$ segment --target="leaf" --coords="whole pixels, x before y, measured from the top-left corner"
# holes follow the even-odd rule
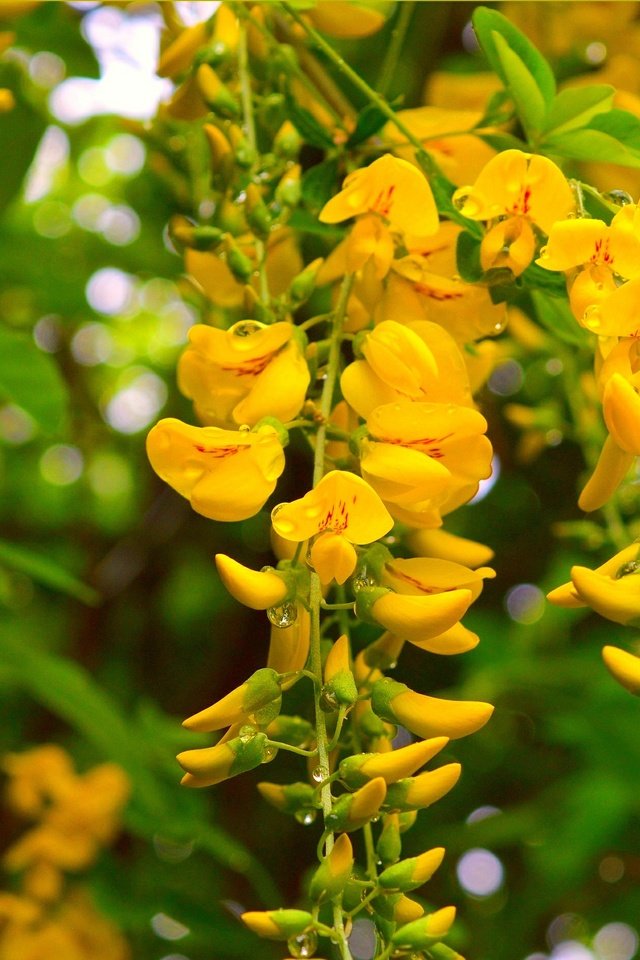
[[[483,133],[479,132],[475,134],[486,143],[497,151],[510,149],[527,150],[528,146],[524,141],[519,138],[507,133]]]
[[[633,114],[625,110],[614,109],[607,112],[593,117],[588,124],[588,129],[596,130],[614,137],[630,149],[640,151],[640,120]]]
[[[547,270],[534,262],[529,265],[521,276],[521,278],[528,287],[539,288],[555,297],[562,297],[566,296],[566,282],[563,274],[553,271]]]
[[[49,51],[59,56],[65,62],[65,72],[67,76],[81,76],[96,79],[100,77],[100,70],[94,50],[81,33],[82,17],[80,13],[61,3],[40,4],[30,15],[21,17],[13,21],[12,26],[16,33],[16,44],[33,52],[44,50]]]
[[[563,133],[569,130],[584,126],[596,115],[611,110],[615,90],[612,86],[604,84],[595,84],[587,87],[564,89],[556,96],[548,113],[544,128],[545,132]]]
[[[472,283],[478,282],[482,277],[484,272],[480,260],[480,239],[463,230],[457,238],[456,251],[457,270],[460,276],[465,282]]]
[[[329,241],[334,242],[339,240],[344,236],[344,231],[341,227],[331,224],[322,224],[317,218],[307,211],[302,209],[297,209],[290,216],[288,223],[292,228],[302,233],[324,237]]]
[[[26,574],[34,580],[48,587],[73,597],[90,606],[95,606],[100,603],[101,598],[98,592],[46,557],[22,546],[16,545],[4,540],[0,540],[0,563]]]
[[[640,150],[629,149],[617,139],[610,135],[594,129],[584,128],[546,139],[541,146],[545,153],[553,154],[576,160],[613,163],[634,168],[640,168]]]
[[[26,335],[0,326],[0,392],[31,415],[45,433],[52,434],[63,428],[66,417],[68,398],[66,386],[52,357],[40,351],[33,341]]]
[[[477,38],[491,66],[501,79],[504,85],[508,87],[508,80],[495,41],[496,34],[503,38],[506,45],[520,60],[532,77],[547,107],[551,105],[556,91],[555,77],[547,61],[527,37],[523,34],[501,14],[494,10],[481,6],[474,11],[472,22]]]
[[[554,336],[573,347],[583,347],[588,342],[589,336],[588,332],[577,323],[565,300],[551,296],[539,290],[533,290],[530,295],[535,308],[537,318],[543,327]]]
[[[18,194],[46,127],[45,119],[37,113],[24,97],[21,91],[22,79],[16,67],[12,65],[4,65],[0,77],[0,87],[6,87],[12,91],[16,105],[9,111],[0,114],[0,140],[2,147],[0,154],[0,214]]]
[[[319,211],[327,202],[335,192],[338,173],[338,159],[330,159],[312,167],[303,175],[301,186],[302,196],[309,209],[314,212]]]
[[[326,150],[335,146],[328,132],[316,119],[310,111],[299,105],[291,94],[287,93],[285,97],[289,118],[306,143]]]
[[[451,198],[456,186],[444,176],[435,160],[424,150],[416,151],[416,160],[427,176],[438,210],[441,214],[464,227],[469,233],[477,237],[483,237],[483,230],[481,225],[464,217],[454,205]]]
[[[513,99],[519,119],[529,138],[534,139],[536,134],[541,130],[545,122],[546,110],[545,100],[533,76],[523,61],[509,46],[507,42],[499,33],[494,31],[492,35],[494,43],[506,80],[506,85]]]
[[[346,148],[353,147],[363,142],[377,132],[388,120],[387,115],[382,111],[378,107],[375,103],[370,103],[359,113],[355,128],[346,142]]]
[[[497,91],[492,94],[487,103],[484,114],[479,121],[475,124],[475,128],[481,128],[506,122],[513,117],[513,111],[510,105],[510,98],[507,90],[503,89]]]

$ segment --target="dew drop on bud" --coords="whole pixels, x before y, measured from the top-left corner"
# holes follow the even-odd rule
[[[315,820],[318,812],[312,808],[303,808],[296,811],[294,816],[297,822],[305,826],[310,826]]]
[[[265,326],[254,320],[247,320],[243,321],[240,321],[230,327],[229,332],[234,336],[244,338],[251,336],[263,329]]]
[[[297,620],[297,607],[295,603],[290,602],[286,602],[279,606],[267,609],[267,616],[271,624],[278,628],[286,628],[292,625]]]
[[[375,586],[376,584],[374,580],[369,577],[364,569],[358,573],[352,582],[353,591],[357,593],[361,590],[371,586]]]
[[[312,957],[317,948],[318,942],[317,935],[312,931],[290,938],[288,941],[287,946],[293,958],[305,958]]]
[[[243,743],[246,743],[253,739],[257,733],[257,729],[253,726],[246,724],[241,727],[239,731],[238,735],[240,739]]]
[[[324,686],[321,693],[320,706],[324,712],[331,712],[337,709],[339,705],[339,702],[331,688]]]
[[[271,762],[276,757],[278,752],[277,748],[269,745],[264,748],[264,758],[262,762],[265,763]]]
[[[328,771],[323,765],[319,765],[312,771],[311,775],[312,779],[317,783],[323,782],[328,776]]]
[[[625,206],[633,203],[633,198],[627,191],[620,189],[614,189],[604,194],[604,197],[619,206]]]
[[[615,579],[620,579],[626,576],[640,573],[640,561],[631,561],[622,565],[615,574]]]

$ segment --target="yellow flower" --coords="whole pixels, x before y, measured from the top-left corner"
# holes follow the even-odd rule
[[[253,425],[267,415],[286,421],[294,417],[303,404],[310,377],[294,327],[288,322],[278,322],[269,326],[250,320],[238,322],[226,331],[198,323],[189,330],[190,345],[183,354],[178,365],[178,385],[183,394],[193,400],[198,417],[203,424],[219,426]]]
[[[367,622],[378,623],[395,635],[429,649],[428,642],[454,627],[467,610],[472,600],[472,592],[466,589],[454,589],[443,593],[432,595],[406,596],[378,587],[368,587],[358,591],[356,599],[356,615]]]
[[[535,241],[532,226],[537,227],[547,235],[556,221],[564,219],[575,209],[575,201],[569,184],[559,168],[547,158],[512,149],[501,152],[487,163],[473,186],[461,188],[455,192],[452,199],[463,215],[473,220],[490,221],[505,217],[515,221],[507,226],[503,221],[490,228],[482,243],[481,256],[485,270],[491,267],[509,266],[517,276],[533,260]],[[515,247],[510,256],[503,256],[504,244]]]
[[[351,39],[369,36],[381,29],[393,10],[393,3],[383,2],[368,3],[364,0],[349,0],[323,0],[323,2],[306,11],[306,15],[316,28],[332,36],[340,38]]]
[[[311,898],[315,901],[322,902],[327,899],[337,896],[343,889],[350,877],[353,869],[354,859],[352,845],[347,833],[342,833],[337,838],[332,849],[315,873],[310,882],[309,891]]]
[[[419,321],[403,324],[389,319],[378,324],[371,333],[364,335],[361,348],[364,359],[355,361],[347,366],[341,377],[341,387],[345,400],[365,419],[378,406],[398,400],[409,400],[442,402],[451,401],[464,405],[472,405],[468,375],[462,354],[452,337],[438,324],[425,321]]]
[[[246,567],[233,559],[223,554],[217,554],[215,558],[216,564],[220,578],[231,595],[240,602],[253,609],[264,610],[282,603],[288,593],[288,587],[284,579],[273,570],[256,571]]]
[[[635,695],[640,695],[640,658],[622,649],[612,646],[605,646],[602,650],[602,654],[605,665],[613,677],[624,687]]]
[[[430,236],[437,231],[439,223],[437,208],[428,182],[422,173],[413,165],[390,154],[386,154],[367,167],[361,168],[348,175],[344,182],[342,191],[330,200],[321,211],[319,219],[327,223],[337,223],[363,214],[376,213],[389,223],[391,229],[417,236]]]
[[[371,701],[373,709],[378,716],[387,721],[401,724],[418,736],[427,738],[443,736],[455,739],[474,733],[487,723],[493,711],[493,706],[487,703],[474,701],[451,701],[416,693],[404,684],[385,677],[373,686]]]
[[[420,741],[383,753],[354,754],[343,759],[339,766],[339,778],[351,789],[359,787],[371,779],[382,777],[388,785],[398,780],[409,777],[447,745],[449,738],[442,736]]]
[[[442,529],[412,531],[407,538],[408,545],[414,554],[452,561],[473,568],[483,566],[492,560],[495,552],[489,547],[480,543],[451,533]]]
[[[347,273],[355,273],[371,262],[374,277],[379,280],[386,276],[394,256],[394,244],[390,231],[377,215],[372,214],[363,216],[358,219],[344,242],[345,264]]]
[[[195,788],[210,786],[254,768],[269,759],[266,734],[258,732],[250,738],[236,736],[229,739],[222,738],[220,742],[212,747],[184,751],[177,756],[178,762],[186,772],[181,781],[182,785]]]
[[[277,534],[292,542],[301,542],[316,536],[309,558],[324,585],[335,579],[340,585],[353,573],[358,558],[353,545],[370,543],[385,535],[393,525],[393,520],[377,495],[366,482],[352,473],[335,470],[325,475],[314,489],[298,500],[274,508],[271,521]]]
[[[450,763],[431,771],[427,771],[414,778],[407,778],[399,781],[389,786],[386,799],[385,806],[392,810],[403,812],[425,808],[436,802],[448,793],[456,784],[459,779],[462,769],[460,763]]]
[[[76,776],[72,760],[62,748],[54,744],[46,744],[21,753],[10,753],[5,755],[0,762],[0,767],[9,777],[6,789],[7,804],[22,817],[37,818],[51,802],[63,797],[75,781]]]
[[[378,406],[366,421],[370,439],[363,439],[361,447],[361,466],[363,478],[371,484],[396,518],[413,526],[435,527],[440,525],[442,515],[472,498],[477,492],[479,481],[491,475],[492,446],[484,434],[487,427],[486,420],[476,410],[454,404],[412,402],[406,401]]]
[[[150,462],[156,473],[180,494],[189,499],[194,510],[210,519],[232,521],[247,519],[258,512],[275,488],[277,480],[284,468],[284,456],[281,443],[274,428],[270,426],[262,426],[256,432],[230,431],[214,427],[194,427],[171,418],[162,420],[151,430],[147,438],[147,451]]]
[[[249,679],[214,704],[183,721],[183,726],[190,730],[204,732],[213,732],[241,721],[259,712],[263,708],[281,699],[281,690],[276,672],[270,668],[261,668],[253,673]]]
[[[594,570],[579,566],[574,566],[571,571],[571,582],[552,590],[548,595],[549,601],[557,605],[567,607],[578,607],[589,606],[602,616],[617,623],[636,625],[635,621],[640,619],[640,579],[637,574],[640,570],[640,544],[636,541],[625,548]]]

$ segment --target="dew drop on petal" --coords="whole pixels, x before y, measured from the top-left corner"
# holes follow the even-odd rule
[[[295,603],[290,602],[286,602],[279,606],[267,609],[267,617],[272,625],[279,628],[286,628],[292,625],[297,620],[297,607]]]
[[[234,336],[244,338],[251,336],[263,329],[263,325],[256,321],[248,320],[244,321],[240,321],[229,328],[229,332]]]

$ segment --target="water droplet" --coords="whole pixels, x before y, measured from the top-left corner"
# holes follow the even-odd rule
[[[614,189],[604,194],[604,197],[617,205],[623,206],[628,205],[633,203],[633,198],[627,191],[620,189]]]
[[[273,521],[278,514],[287,504],[286,501],[281,503],[274,506],[271,512],[271,518]]]
[[[269,745],[265,747],[262,763],[266,763],[270,762],[277,756],[278,750],[274,747]]]
[[[380,815],[376,815],[372,817],[371,816],[370,821],[372,823],[377,823],[380,819]]]
[[[589,329],[596,332],[601,326],[601,312],[600,307],[596,304],[592,304],[586,308],[583,318],[584,325]]]
[[[251,431],[251,426],[247,424],[243,424],[238,427],[239,432],[241,432],[246,433]]]
[[[615,579],[620,579],[626,576],[640,573],[640,561],[630,561],[622,565],[617,571],[615,575]]]
[[[301,808],[295,812],[294,816],[297,822],[305,826],[310,826],[315,820],[318,812],[312,808]]]
[[[496,334],[498,334],[502,332],[505,328],[505,323],[501,321],[495,323],[493,329]]]
[[[260,570],[260,572],[274,572],[275,570],[274,566],[268,565],[264,565]]]
[[[317,948],[318,942],[318,938],[314,931],[310,931],[288,939],[287,947],[293,958],[305,958],[312,957]]]
[[[258,732],[256,728],[250,725],[243,725],[240,729],[238,735],[240,739],[243,743],[246,743],[253,739]]]
[[[230,327],[229,332],[234,336],[244,338],[251,336],[263,329],[264,329],[264,325],[256,321],[250,320],[243,321],[240,321]]]
[[[371,586],[375,586],[377,582],[368,576],[366,570],[360,570],[352,582],[352,590],[357,593],[361,590]]]
[[[477,215],[480,210],[480,204],[471,196],[471,191],[457,190],[452,197],[453,204],[457,210],[463,213],[464,216],[473,217]]]
[[[297,620],[297,604],[288,601],[279,606],[267,609],[267,615],[270,622],[273,626],[280,628],[286,628],[292,625]]]
[[[319,765],[312,771],[311,776],[315,782],[320,783],[324,781],[328,776],[328,772],[327,768],[321,765]]]
[[[337,709],[340,704],[333,691],[330,687],[325,686],[322,690],[320,703],[321,709],[325,712],[331,712]]]

